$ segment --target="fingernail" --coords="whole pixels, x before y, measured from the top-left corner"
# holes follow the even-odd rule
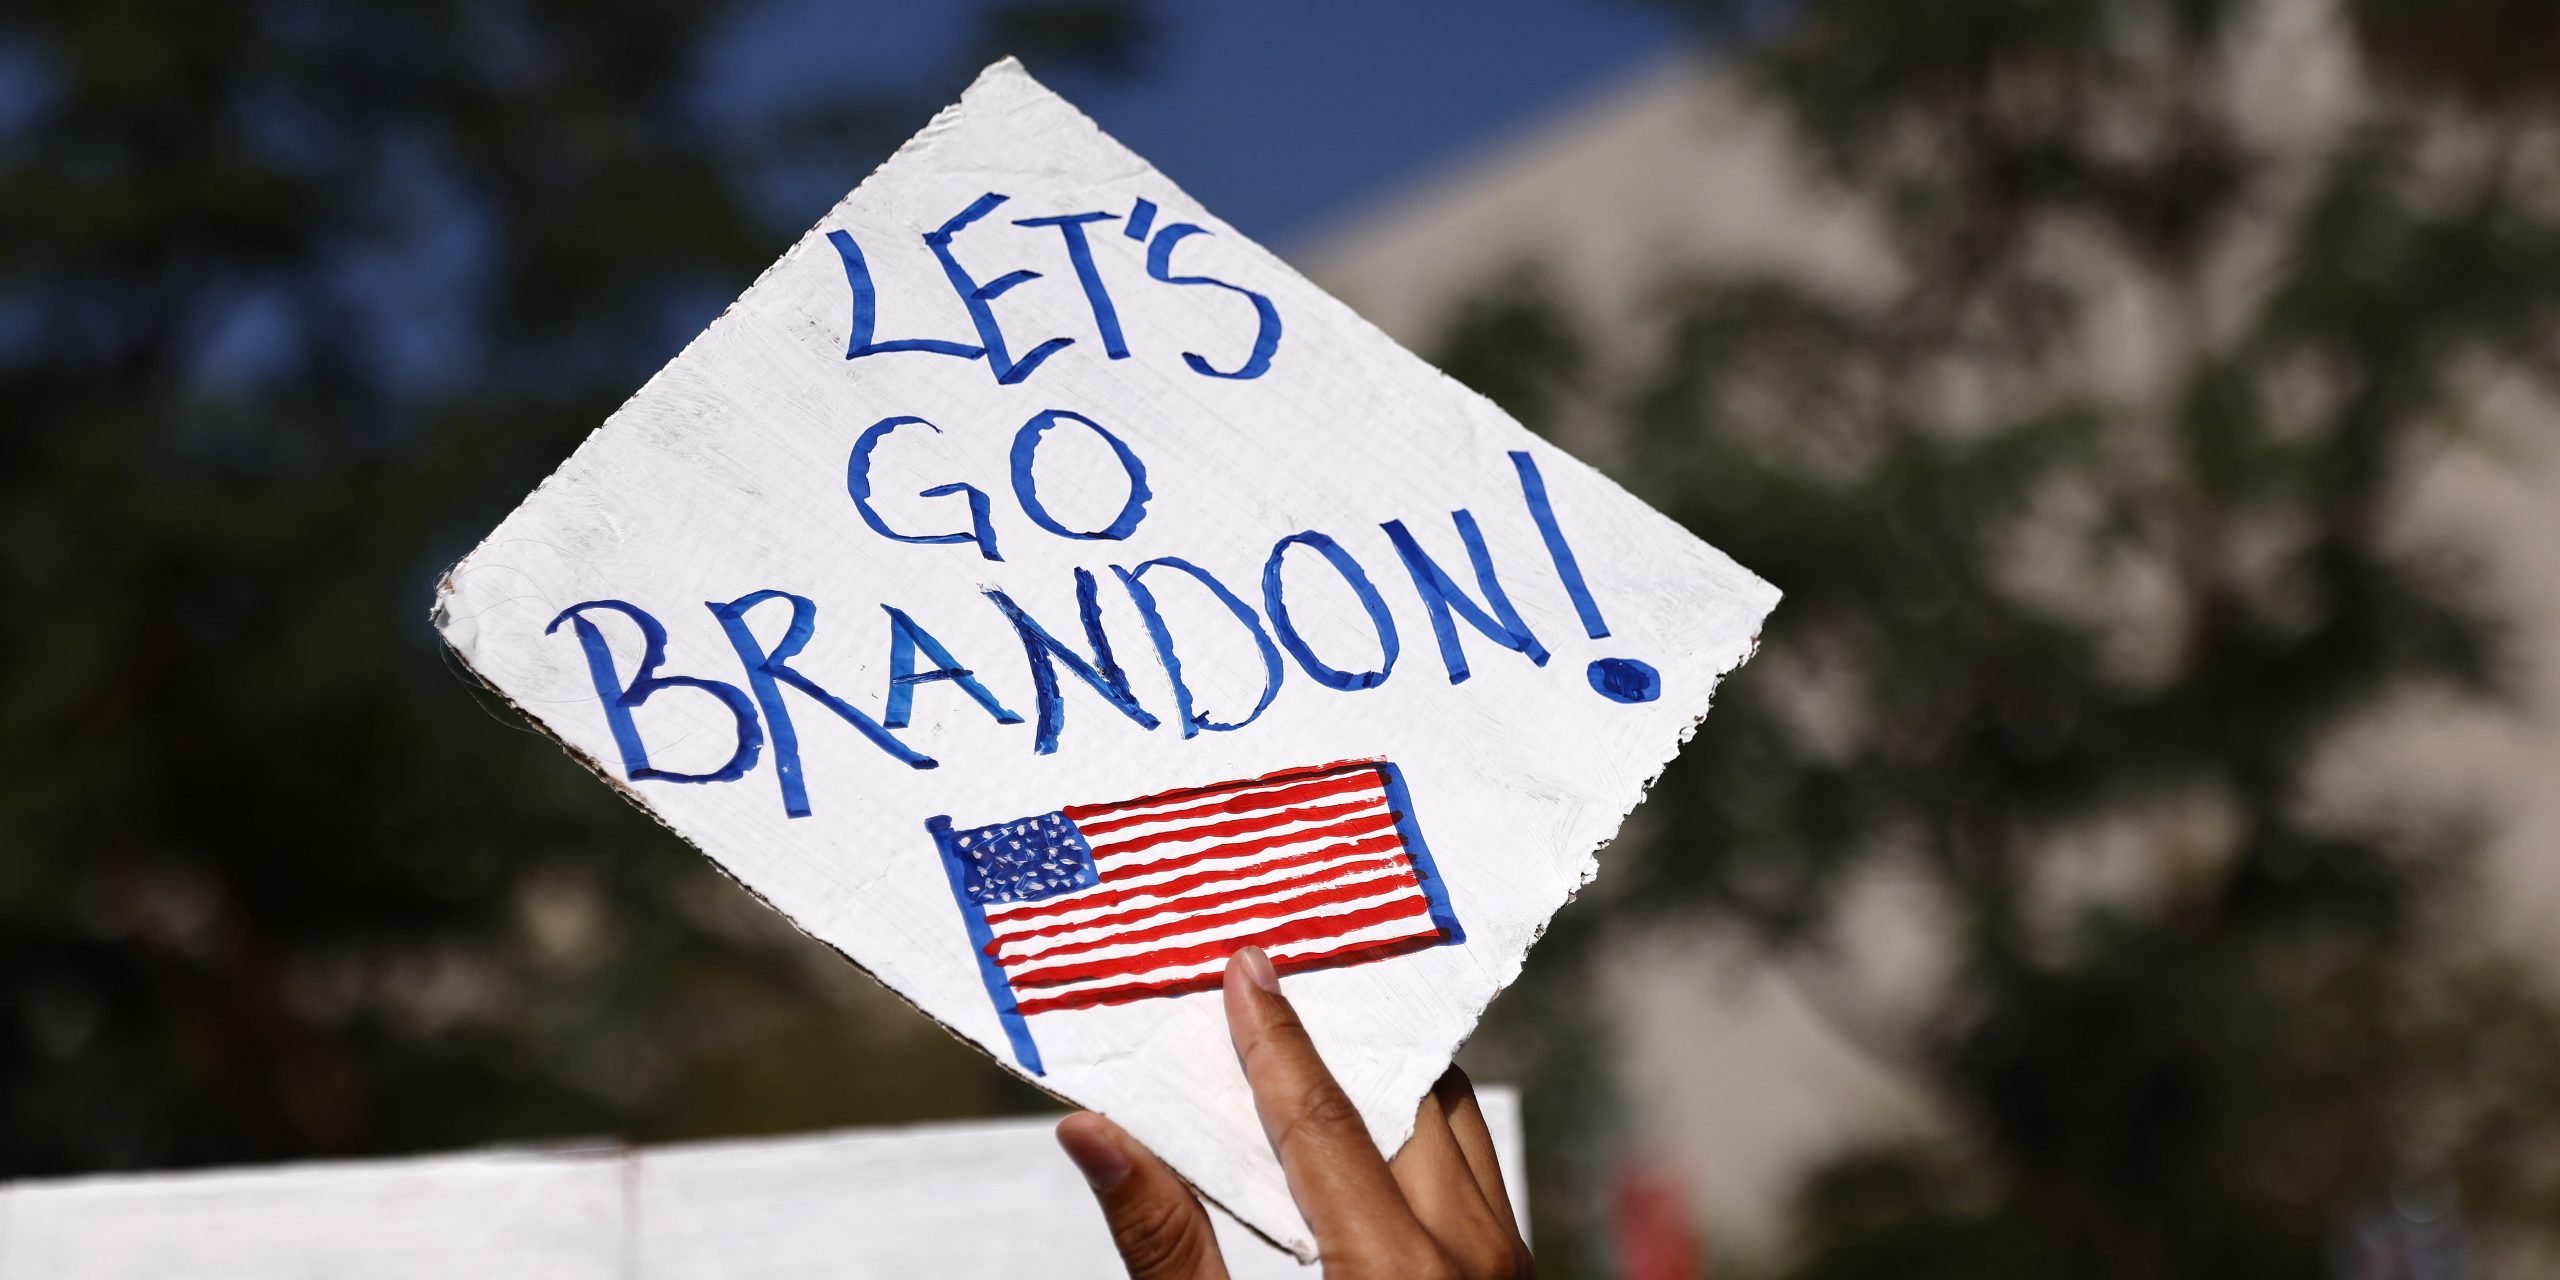
[[[1275,995],[1279,994],[1278,976],[1272,962],[1264,951],[1257,946],[1247,945],[1235,953],[1236,962],[1240,963],[1250,981],[1264,992]]]
[[[1109,1191],[1129,1176],[1133,1165],[1117,1140],[1108,1121],[1090,1113],[1078,1113],[1062,1122],[1057,1131],[1058,1141],[1095,1192]]]

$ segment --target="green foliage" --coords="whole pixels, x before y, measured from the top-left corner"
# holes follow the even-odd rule
[[[0,445],[0,937],[0,1175],[404,1150],[596,1131],[646,1139],[1023,1106],[1029,1094],[786,929],[712,869],[447,670],[423,620],[435,576],[780,247],[809,211],[760,220],[757,200],[796,174],[840,191],[935,103],[853,89],[742,121],[709,108],[701,61],[736,9],[728,3],[414,0],[347,6],[280,0],[35,0],[0,17],[0,391],[13,420]],[[998,14],[1011,49],[1116,59],[1140,28],[1133,5],[1096,2]]]
[[[1778,274],[1697,273],[1665,292],[1662,357],[1621,395],[1553,378],[1521,336],[1572,330],[1571,318],[1506,283],[1454,326],[1449,363],[1536,421],[1573,402],[1607,425],[1627,484],[1786,590],[1755,665],[1727,685],[1711,722],[1657,789],[1644,833],[1613,856],[1605,906],[1624,926],[1715,919],[1805,955],[1833,948],[1843,889],[1882,866],[1920,877],[1943,911],[1946,982],[1889,1037],[1889,1053],[1954,1122],[1946,1141],[1846,1151],[1801,1188],[1792,1276],[2323,1276],[2337,1232],[2411,1179],[2449,1181],[2485,1241],[2552,1240],[2560,1176],[2543,1156],[2560,1137],[2560,1006],[2468,930],[2459,909],[2476,815],[2441,811],[2354,823],[2306,790],[2323,746],[2414,689],[2491,703],[2504,691],[2500,633],[2463,560],[2393,534],[2419,452],[2466,434],[2470,392],[2491,377],[2548,378],[2560,296],[2560,208],[2553,205],[2547,5],[2351,5],[2381,81],[2324,145],[2280,149],[2243,114],[2243,46],[2262,7],[2225,0],[1823,0],[1780,6],[1688,4],[1799,140],[1809,168],[1874,216],[1892,268],[1863,292]],[[2070,895],[2104,860],[2138,888]],[[1543,957],[1545,981],[1582,980]]]

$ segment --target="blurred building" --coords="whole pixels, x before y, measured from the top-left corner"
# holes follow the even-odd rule
[[[1426,354],[1467,299],[1529,272],[1587,322],[1602,375],[1644,363],[1650,298],[1687,266],[1777,268],[1852,292],[1893,270],[1872,218],[1807,169],[1779,121],[1715,64],[1671,59],[1344,222],[1291,255],[1314,278],[1399,339]],[[1929,984],[1928,905],[1915,887],[1877,881],[1857,896],[1845,918],[1849,960],[1812,969],[1771,959],[1730,938],[1637,938],[1620,943],[1613,989],[1627,1044],[1618,1082],[1634,1109],[1629,1129],[1657,1147],[1640,1158],[1669,1162],[1716,1249],[1750,1255],[1777,1244],[1785,1194],[1799,1171],[1852,1135],[1931,1123],[1928,1100],[1865,1042],[1861,1025]],[[2531,430],[2552,415],[2527,387],[2478,387],[2482,439],[2419,464],[2420,481],[2399,521],[2407,538],[2468,548],[2482,559],[2490,597],[2510,618],[2523,698],[2503,716],[2451,710],[2418,697],[2336,746],[2320,772],[2321,802],[2363,813],[2412,797],[2470,803],[2493,820],[2476,904],[2493,935],[2535,950],[2560,969],[2560,942],[2546,926],[2560,908],[2560,829],[2560,671],[2536,656],[2560,651],[2560,455]],[[2246,47],[2244,116],[2281,163],[2273,190],[2283,198],[2285,163],[2311,164],[2352,118],[2364,84],[2352,50],[2319,0],[2270,4]],[[2098,390],[2140,398],[2172,361],[2180,321],[2101,260],[2085,267],[2101,312],[2084,368]],[[2263,276],[2281,210],[2270,209],[2218,264],[2220,304],[2237,307]],[[2098,856],[2087,892],[2140,893],[2159,870],[2131,840],[2120,857]],[[1568,445],[1607,471],[1632,474],[1644,460],[1615,455],[1608,433],[1568,419],[1559,425]]]

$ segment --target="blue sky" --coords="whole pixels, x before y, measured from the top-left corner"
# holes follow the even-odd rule
[[[1673,51],[1682,39],[1678,25],[1642,0],[1187,0],[1158,0],[1159,37],[1137,79],[1105,80],[1032,64],[1031,69],[1240,230],[1285,248],[1354,210]],[[742,24],[713,62],[723,95],[746,108],[823,88],[833,78],[892,84],[938,100],[954,88],[938,79],[974,42],[979,0],[941,0],[889,10],[855,0],[775,0]]]

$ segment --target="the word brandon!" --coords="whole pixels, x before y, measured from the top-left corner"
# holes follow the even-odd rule
[[[579,642],[629,779],[709,784],[742,779],[759,764],[770,732],[784,808],[794,818],[811,812],[785,685],[845,720],[888,756],[916,769],[933,769],[939,762],[902,740],[918,686],[947,681],[1002,726],[1025,722],[909,610],[885,601],[890,659],[882,712],[877,719],[791,664],[816,633],[817,603],[780,589],[763,589],[726,602],[705,602],[733,649],[747,687],[701,676],[665,674],[667,631],[657,616],[625,600],[599,599],[573,604],[550,620],[546,635],[569,625]],[[1335,538],[1311,529],[1277,539],[1261,566],[1259,610],[1225,581],[1193,561],[1169,556],[1109,569],[1141,619],[1173,696],[1181,735],[1242,730],[1266,712],[1286,683],[1285,651],[1304,675],[1325,689],[1351,694],[1380,687],[1395,673],[1403,649],[1399,629],[1368,569]],[[1086,653],[996,587],[983,594],[1018,637],[1035,701],[1033,751],[1056,752],[1066,716],[1062,670],[1143,729],[1155,730],[1162,721],[1144,705],[1118,661],[1103,619],[1100,578],[1082,566],[1073,571]],[[1543,667],[1552,657],[1508,598],[1473,514],[1462,508],[1452,513],[1481,601],[1432,557],[1399,519],[1380,526],[1429,618],[1447,681],[1461,684],[1472,675],[1457,623]],[[1186,577],[1215,598],[1254,642],[1264,664],[1264,684],[1252,710],[1223,721],[1198,708],[1150,576],[1170,572]],[[735,746],[725,764],[706,772],[686,773],[653,767],[634,713],[646,700],[673,688],[715,696],[735,717]],[[1358,598],[1372,629],[1376,653],[1348,670],[1319,655],[1291,618],[1291,587],[1308,573],[1333,574]],[[1508,454],[1552,565],[1590,638],[1610,634],[1548,500],[1542,476],[1530,454]],[[1602,658],[1588,665],[1593,690],[1623,704],[1652,701],[1662,690],[1654,668],[1633,658]],[[599,616],[618,613],[639,630],[643,650],[633,673],[622,674]],[[768,648],[747,622],[760,607],[786,602],[789,628]],[[1133,494],[1144,483],[1131,454]]]

